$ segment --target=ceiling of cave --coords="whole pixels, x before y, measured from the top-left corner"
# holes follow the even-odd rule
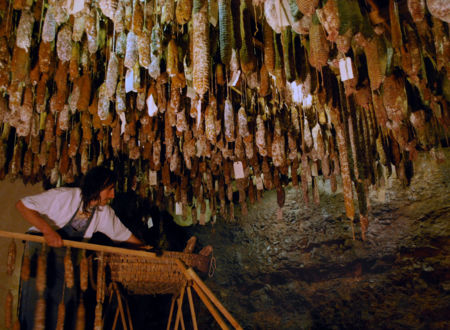
[[[450,83],[450,2],[443,0],[320,0],[246,0],[100,0],[96,1],[54,0],[0,0],[0,119],[1,123],[0,174],[33,183],[48,179],[53,185],[73,183],[92,166],[103,164],[115,168],[121,175],[120,189],[124,190],[136,183],[139,194],[195,223],[205,221],[205,212],[233,218],[236,204],[245,215],[248,203],[254,203],[265,190],[276,189],[280,210],[283,205],[285,186],[300,186],[305,203],[319,203],[318,180],[329,180],[332,191],[342,184],[346,214],[351,219],[359,217],[363,234],[367,226],[367,191],[370,186],[380,187],[393,170],[407,184],[413,175],[413,162],[419,151],[428,151],[432,157],[440,158],[438,146],[448,146]]]

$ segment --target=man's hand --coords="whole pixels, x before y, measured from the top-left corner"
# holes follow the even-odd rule
[[[63,241],[61,237],[58,233],[51,229],[44,233],[43,234],[47,245],[53,247],[62,247],[63,245]]]

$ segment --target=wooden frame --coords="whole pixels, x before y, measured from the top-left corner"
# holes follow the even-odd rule
[[[194,330],[198,330],[191,288],[192,287],[222,329],[229,329],[228,322],[233,328],[243,330],[239,324],[220,302],[217,298],[195,272],[192,268],[187,269],[183,262],[179,259],[175,259],[176,263],[187,280],[177,295],[172,298],[167,327],[167,330],[170,329],[175,303],[177,300],[177,311],[175,318],[174,329],[178,329],[180,323],[183,330],[185,329],[184,318],[183,320],[182,309],[183,299],[186,291],[188,298],[193,326]],[[154,253],[141,250],[135,250],[94,244],[67,240],[63,240],[63,246],[102,252],[122,254],[152,258],[165,259],[164,255],[158,256]],[[2,237],[45,243],[44,237],[35,235],[16,233],[0,230],[0,237]],[[120,299],[120,294],[116,292],[118,297],[120,313],[122,317],[122,322],[124,322],[125,315]],[[226,318],[226,322],[222,317]],[[117,318],[119,313],[116,313]]]

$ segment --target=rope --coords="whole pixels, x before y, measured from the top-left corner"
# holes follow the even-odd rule
[[[209,268],[208,275],[211,278],[213,276],[216,269],[216,259],[213,252],[212,251],[212,255],[211,256]]]

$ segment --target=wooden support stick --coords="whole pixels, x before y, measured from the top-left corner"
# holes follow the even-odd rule
[[[113,282],[114,291],[115,291],[117,299],[118,305],[118,307],[120,311],[121,319],[124,330],[127,330],[127,324],[126,320],[125,313],[122,302],[120,292],[117,286],[117,283]]]
[[[189,284],[186,289],[188,294],[188,298],[190,306],[191,315],[192,319],[193,327],[194,330],[198,330],[197,321],[196,322],[196,317],[193,300],[191,289],[191,287]]]
[[[203,291],[219,310],[233,326],[236,329],[240,329],[242,330],[242,328],[239,324],[228,311],[221,303],[212,292],[198,276],[194,271],[194,270],[190,268],[186,270],[190,278],[192,278],[195,282]]]
[[[208,297],[211,301],[219,310],[226,318],[232,325],[236,329],[243,329],[239,324],[232,316],[216,297],[209,289],[206,285],[198,276],[192,268],[186,269],[181,260],[176,260],[177,263],[182,270],[185,275],[188,279],[192,279],[201,289]]]
[[[119,310],[117,307],[114,320],[112,327],[113,330],[116,329],[117,322],[119,314]]]
[[[182,287],[178,298],[177,301],[178,306],[176,318],[174,328],[176,330],[178,329],[178,326],[181,318],[182,324],[182,328],[184,328],[184,325],[182,311],[182,306],[183,302],[186,283],[184,283]]]
[[[196,291],[198,295],[210,312],[211,314],[215,319],[221,328],[221,329],[225,329],[228,330],[229,328],[225,322],[221,317],[216,309],[205,294],[204,294],[202,290],[197,284],[198,283],[194,283],[193,286],[194,290]]]
[[[167,325],[166,330],[170,330],[170,326],[173,314],[174,306],[176,299],[175,295],[174,294],[172,298],[171,305],[169,315],[168,321]]]
[[[127,313],[128,317],[129,324],[129,328],[130,330],[134,330],[132,322],[131,315],[128,302],[129,301],[125,300]]]

